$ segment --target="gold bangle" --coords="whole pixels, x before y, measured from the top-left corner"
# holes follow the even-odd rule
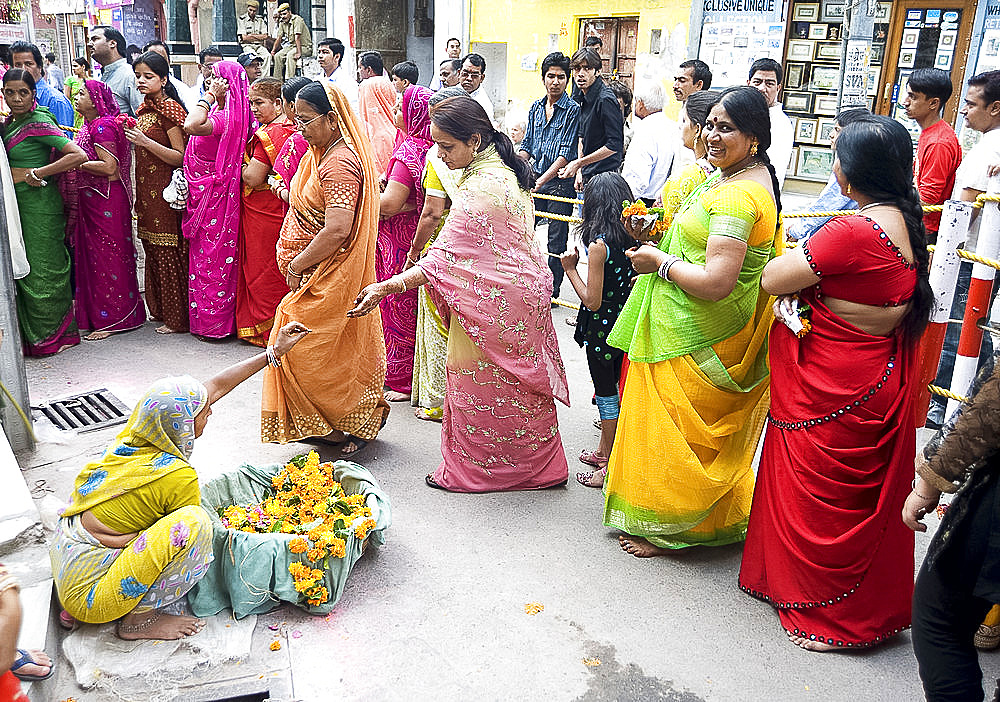
[[[290,263],[289,263],[287,267],[287,272],[291,275],[300,278],[302,278],[302,274],[295,271],[292,267]]]

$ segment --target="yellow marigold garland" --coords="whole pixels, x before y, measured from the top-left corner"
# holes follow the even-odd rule
[[[272,480],[273,495],[256,504],[227,506],[222,512],[221,519],[226,528],[252,533],[284,533],[297,535],[286,544],[290,552],[304,557],[307,562],[297,561],[291,563],[288,569],[293,578],[295,589],[306,603],[313,606],[321,605],[329,599],[329,592],[322,584],[329,557],[342,558],[346,555],[346,543],[352,531],[358,540],[363,540],[376,525],[370,508],[365,505],[365,496],[359,494],[347,495],[340,484],[334,480],[333,463],[321,463],[316,452],[312,451],[307,455],[293,457]]]

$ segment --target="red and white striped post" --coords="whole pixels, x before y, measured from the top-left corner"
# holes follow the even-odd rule
[[[961,335],[951,385],[951,391],[962,396],[967,394],[977,372],[983,332],[978,326],[987,320],[993,283],[996,272],[994,268],[974,262],[968,299],[965,310]],[[979,236],[976,253],[986,258],[997,259],[1000,255],[1000,213],[997,202],[986,202],[980,215]],[[989,180],[988,195],[1000,195],[1000,175]],[[949,399],[946,412],[946,418],[960,405],[957,401]]]
[[[915,423],[918,428],[924,425],[930,401],[930,393],[927,387],[936,376],[953,303],[960,266],[960,259],[957,252],[958,247],[965,242],[974,209],[972,203],[949,199],[945,204],[929,273],[929,281],[934,293],[934,305],[931,311],[929,324],[922,337],[919,350],[918,383],[918,392],[915,411]]]

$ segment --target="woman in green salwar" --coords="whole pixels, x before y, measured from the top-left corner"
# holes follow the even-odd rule
[[[80,341],[73,310],[73,295],[70,278],[71,262],[65,239],[66,221],[62,196],[52,176],[74,169],[87,160],[85,152],[63,134],[48,108],[37,106],[35,99],[35,82],[30,73],[21,69],[10,69],[3,75],[3,94],[11,113],[3,125],[3,142],[9,158],[30,272],[17,281],[17,311],[25,355],[39,356],[53,354]]]

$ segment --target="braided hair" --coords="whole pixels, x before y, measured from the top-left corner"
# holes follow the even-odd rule
[[[903,327],[910,343],[916,343],[927,323],[933,302],[933,293],[929,283],[929,258],[920,197],[913,183],[913,154],[911,137],[906,129],[898,122],[886,116],[871,115],[846,125],[838,137],[836,150],[842,172],[852,189],[874,200],[895,205],[901,212],[908,232],[910,244],[917,267],[917,281],[909,309],[903,321]]]
[[[721,95],[718,104],[724,109],[730,120],[739,131],[754,137],[758,143],[756,156],[762,161],[770,175],[777,212],[780,216],[782,208],[780,196],[781,187],[776,175],[776,171],[767,154],[771,144],[771,122],[766,98],[755,88],[748,86],[728,88]]]

